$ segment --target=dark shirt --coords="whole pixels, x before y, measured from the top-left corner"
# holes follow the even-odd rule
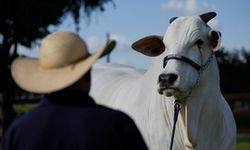
[[[132,119],[122,112],[118,111],[102,106],[96,104],[91,97],[82,93],[74,91],[62,91],[46,95],[39,106],[15,120],[5,135],[3,141],[3,150],[148,150],[141,135]]]

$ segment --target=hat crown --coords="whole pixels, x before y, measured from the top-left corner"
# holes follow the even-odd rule
[[[63,67],[76,62],[80,60],[82,58],[84,58],[89,55],[88,52],[85,42],[77,35],[71,32],[59,32],[48,35],[44,40],[43,39],[40,49],[40,66],[43,68],[56,68]]]

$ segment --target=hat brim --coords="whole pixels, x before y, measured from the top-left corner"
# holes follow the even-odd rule
[[[87,73],[95,61],[100,57],[111,52],[115,45],[115,41],[110,41],[106,46],[106,47],[98,51],[94,54],[83,60],[64,67],[59,68],[47,69],[41,68],[38,59],[24,58],[18,58],[14,60],[11,66],[11,71],[13,78],[18,85],[23,89],[30,92],[35,93],[41,93],[39,94],[54,92],[65,88],[73,84],[77,81],[86,73]]]

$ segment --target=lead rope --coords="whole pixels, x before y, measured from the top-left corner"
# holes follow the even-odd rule
[[[170,150],[172,150],[173,146],[175,131],[176,125],[178,117],[179,112],[181,108],[181,105],[179,100],[175,100],[174,105],[174,117],[172,133],[170,145]]]

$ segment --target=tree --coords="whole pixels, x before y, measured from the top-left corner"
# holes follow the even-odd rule
[[[250,77],[249,79],[250,73],[250,69],[249,71],[250,63],[250,51],[248,51],[244,48],[243,48],[239,50],[235,49],[230,51],[229,50],[225,50],[225,48],[220,49],[222,50],[216,52],[216,54],[219,66],[220,71],[221,83],[221,87],[223,92],[249,92],[250,90]]]
[[[104,4],[113,1],[111,0],[41,0],[0,0],[0,92],[2,93],[3,101],[2,99],[3,122],[3,127],[4,129],[9,126],[15,116],[15,114],[12,108],[13,99],[13,91],[14,83],[11,77],[9,67],[13,59],[17,57],[17,45],[19,44],[27,47],[31,47],[37,39],[42,38],[49,33],[48,28],[49,25],[56,25],[60,24],[64,15],[68,13],[72,14],[76,24],[80,23],[79,22],[80,16],[80,12],[81,8],[85,8],[83,10],[86,18],[90,18],[91,12],[96,11],[104,11]]]

